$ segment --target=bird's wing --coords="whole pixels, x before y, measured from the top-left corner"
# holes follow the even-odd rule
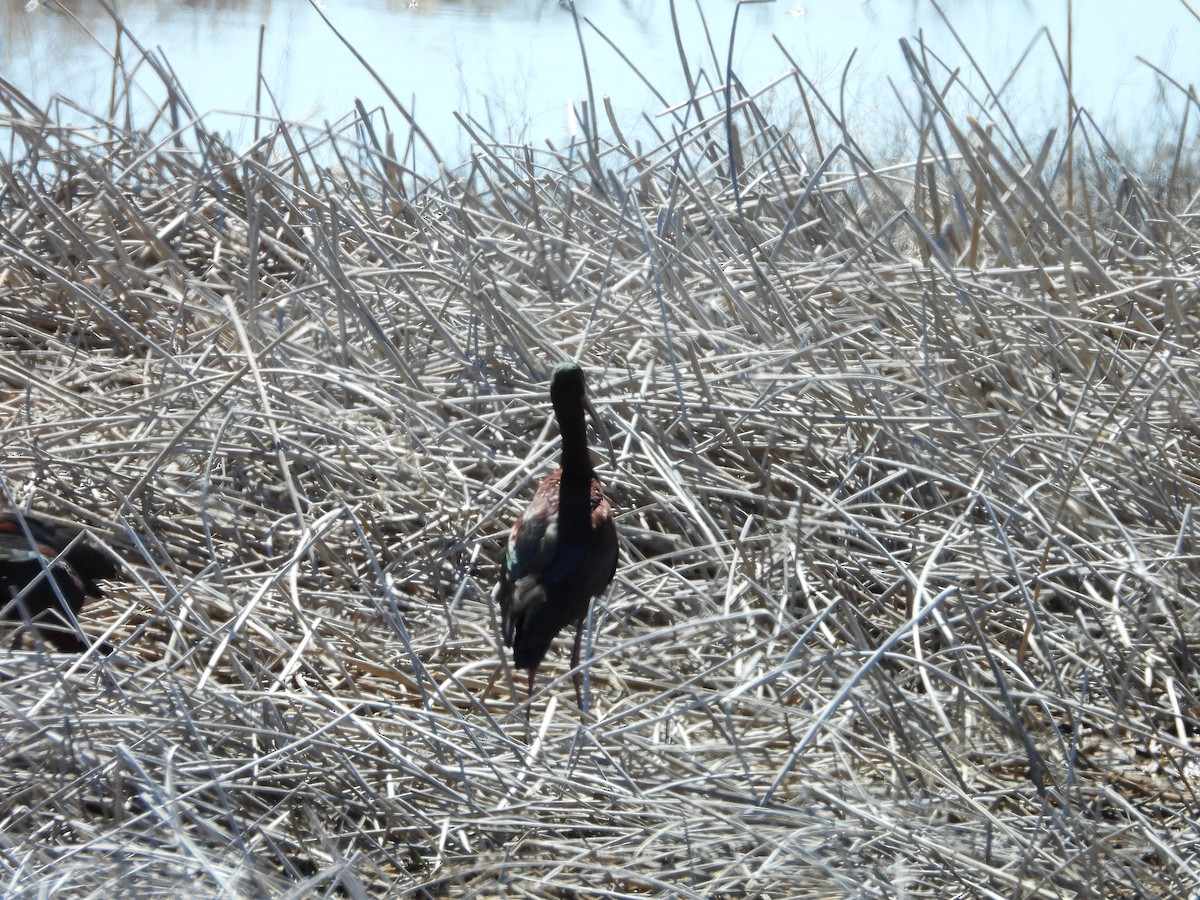
[[[532,575],[543,586],[551,590],[564,587],[578,588],[592,594],[600,593],[611,579],[616,566],[616,542],[600,547],[587,541],[561,540],[557,523],[553,517],[535,517],[533,521],[524,526],[510,543],[507,561],[507,576],[514,585],[519,579]]]
[[[547,511],[532,507],[518,518],[511,531],[506,559],[506,575],[513,582],[535,572],[546,573],[548,564],[554,559],[558,551],[557,524],[555,517]]]

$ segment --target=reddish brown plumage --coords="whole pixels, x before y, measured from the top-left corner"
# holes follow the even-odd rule
[[[551,383],[551,396],[562,439],[562,466],[540,484],[529,506],[513,525],[497,595],[500,606],[505,644],[513,649],[515,666],[527,670],[531,694],[537,670],[555,635],[570,623],[577,627],[571,667],[578,667],[582,625],[592,598],[604,592],[616,571],[617,539],[612,512],[592,467],[586,443],[585,392],[583,372],[577,365],[563,364],[555,369]]]
[[[90,646],[78,630],[76,622],[86,598],[103,596],[97,582],[115,576],[116,568],[112,560],[96,549],[80,541],[71,544],[75,534],[30,516],[6,510],[0,512],[0,619],[29,623],[43,640],[62,652],[83,652]],[[105,654],[112,649],[100,644],[97,650]]]

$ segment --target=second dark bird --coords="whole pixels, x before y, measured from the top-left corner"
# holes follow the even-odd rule
[[[29,515],[20,515],[10,510],[0,510],[0,620],[28,623],[45,642],[62,652],[84,652],[90,645],[78,629],[78,618],[86,598],[103,596],[97,581],[114,577],[117,570],[112,560],[96,549],[78,540],[64,556],[63,549],[71,544],[75,533],[51,525]],[[106,655],[112,648],[100,643],[96,649]]]
[[[584,374],[578,365],[564,362],[552,371],[550,394],[562,442],[561,467],[540,484],[528,508],[512,525],[497,596],[501,611],[504,643],[513,649],[514,666],[528,671],[529,691],[532,696],[537,670],[556,634],[570,623],[576,626],[571,669],[578,668],[583,624],[592,598],[603,593],[616,573],[617,537],[612,511],[592,466],[586,438],[586,396]],[[572,676],[578,699],[580,694],[580,678],[577,672]]]

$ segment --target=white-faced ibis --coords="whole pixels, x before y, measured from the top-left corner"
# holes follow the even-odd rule
[[[0,510],[0,619],[30,624],[42,639],[62,652],[84,652],[91,645],[78,630],[77,620],[86,598],[103,596],[97,581],[114,577],[117,570],[112,560],[98,550],[80,541],[71,544],[75,533],[51,525],[33,517]],[[97,643],[97,651],[107,654],[112,648]]]
[[[550,394],[562,442],[561,467],[541,482],[527,510],[513,523],[497,595],[501,611],[504,643],[513,649],[514,666],[528,671],[529,691],[532,696],[537,669],[557,633],[572,622],[576,627],[571,669],[578,668],[583,624],[592,598],[603,593],[615,574],[617,555],[617,536],[612,511],[592,466],[586,438],[585,410],[587,403],[583,370],[573,363],[559,364],[552,373]],[[578,700],[580,696],[580,679],[577,671],[573,676]]]

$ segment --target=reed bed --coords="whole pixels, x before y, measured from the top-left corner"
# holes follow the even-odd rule
[[[82,526],[122,561],[123,580],[85,610],[84,629],[118,647],[109,658],[0,650],[0,890],[11,895],[907,897],[1190,897],[1200,881],[1200,652],[1198,272],[1194,128],[1184,122],[1161,170],[1133,163],[1081,112],[1062,133],[1022,136],[996,98],[966,95],[913,46],[908,159],[874,159],[798,69],[768,94],[703,90],[634,131],[591,103],[580,140],[564,148],[503,146],[464,118],[473,156],[460,167],[436,167],[417,130],[373,109],[324,127],[265,119],[251,148],[238,151],[197,117],[164,65],[160,114],[135,112],[119,65],[112,109],[100,116],[37,108],[0,82],[0,434],[0,500]],[[545,379],[564,357],[584,363],[601,420],[593,439],[622,533],[619,573],[590,625],[586,713],[576,708],[561,638],[529,700],[500,645],[492,593],[507,527],[556,458]],[[793,129],[770,124],[764,104],[783,95],[805,111]],[[949,97],[975,107],[973,117],[946,111]]]

